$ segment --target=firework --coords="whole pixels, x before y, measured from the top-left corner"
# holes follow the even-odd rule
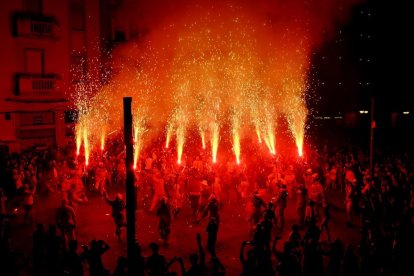
[[[171,140],[175,139],[177,162],[181,162],[186,142],[199,137],[188,137],[195,132],[201,137],[201,148],[211,147],[212,161],[216,163],[220,139],[231,142],[234,155],[239,163],[243,152],[241,139],[250,136],[265,144],[271,155],[276,153],[276,133],[279,133],[277,119],[285,117],[299,154],[302,155],[308,109],[304,100],[310,63],[311,50],[316,46],[320,38],[321,30],[325,30],[336,11],[337,1],[323,1],[317,10],[299,1],[276,1],[258,0],[258,4],[251,1],[227,1],[202,1],[196,5],[191,1],[181,1],[173,12],[155,16],[152,11],[145,12],[157,21],[148,33],[135,42],[126,43],[116,48],[113,54],[113,77],[103,86],[94,82],[92,76],[88,76],[79,84],[76,102],[80,115],[76,133],[76,149],[79,154],[82,142],[89,151],[103,145],[108,133],[122,129],[122,96],[129,96],[139,101],[141,107],[149,111],[141,115],[146,121],[146,130],[152,136],[165,135],[165,148],[170,147]],[[144,148],[148,140],[142,139],[143,125],[134,123],[135,153],[135,165],[140,150]],[[151,1],[136,1],[138,6],[144,2],[149,6]]]

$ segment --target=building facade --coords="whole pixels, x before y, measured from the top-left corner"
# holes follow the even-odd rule
[[[95,0],[0,0],[0,145],[9,147],[10,152],[18,152],[34,145],[46,145],[55,144],[60,147],[64,146],[72,140],[74,119],[71,111],[75,109],[74,94],[77,87],[87,81],[99,82],[101,75],[100,71],[101,47],[101,30],[100,19],[101,1]]]

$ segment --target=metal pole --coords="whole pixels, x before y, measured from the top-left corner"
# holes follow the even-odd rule
[[[132,101],[132,97],[123,97],[124,119],[124,140],[126,148],[126,157],[125,161],[126,167],[126,206],[127,228],[127,248],[128,270],[128,275],[135,275],[136,273],[134,255],[134,244],[136,239],[135,226],[135,194],[134,181],[133,158],[133,148],[132,115],[131,107]]]
[[[370,133],[370,173],[371,178],[372,180],[374,175],[373,160],[374,142],[374,129],[376,126],[375,127],[374,114],[374,98],[372,95],[371,100],[371,114]]]

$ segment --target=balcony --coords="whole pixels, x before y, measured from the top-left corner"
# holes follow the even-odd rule
[[[62,81],[54,76],[40,76],[22,75],[18,75],[16,81],[17,81],[16,94],[18,96],[26,97],[43,98],[62,98],[62,88],[61,90]]]
[[[13,29],[13,34],[15,37],[38,38],[53,39],[57,39],[59,30],[57,22],[54,19],[46,17],[35,17],[19,15],[15,15],[13,21],[14,24]]]

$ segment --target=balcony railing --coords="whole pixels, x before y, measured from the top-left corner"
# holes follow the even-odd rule
[[[26,37],[49,38],[54,39],[58,38],[58,26],[56,22],[47,18],[44,19],[40,18],[34,18],[22,16],[16,16],[14,20],[14,35],[18,37]]]
[[[54,97],[58,97],[62,96],[61,89],[60,90],[61,81],[55,77],[49,77],[27,76],[18,76],[18,80],[17,95],[22,96],[39,96]]]

